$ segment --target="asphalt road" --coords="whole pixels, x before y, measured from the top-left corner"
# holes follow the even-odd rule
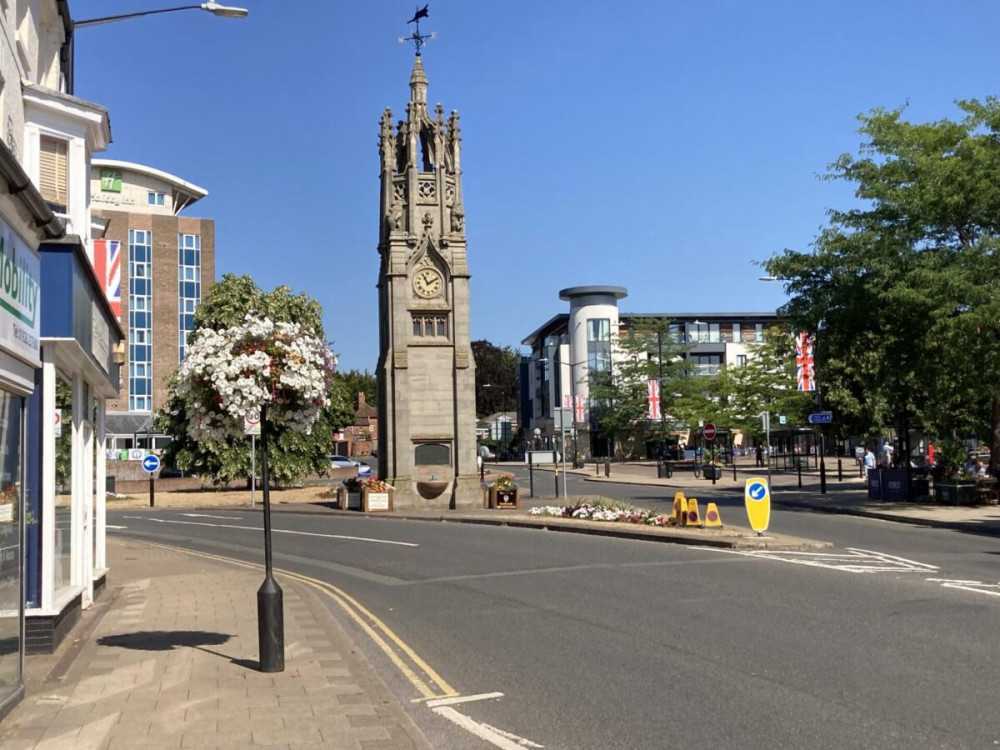
[[[862,519],[775,511],[772,528],[836,542],[834,553],[759,555],[530,530],[343,516],[274,515],[276,566],[330,581],[368,607],[463,695],[501,692],[504,696],[461,705],[468,717],[550,748],[982,748],[1000,743],[1000,722],[991,703],[998,690],[996,635],[1000,626],[1000,587],[995,573],[1000,540]],[[260,512],[230,511],[124,511],[108,514],[112,532],[256,561],[261,559]],[[438,748],[490,747],[414,702],[415,690],[358,628],[345,621],[350,634]]]

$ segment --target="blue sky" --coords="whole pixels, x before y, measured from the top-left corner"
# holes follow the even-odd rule
[[[755,264],[786,247],[807,250],[832,208],[852,202],[851,187],[816,179],[834,158],[859,146],[856,115],[875,107],[908,106],[906,117],[919,121],[959,116],[954,100],[997,94],[996,30],[1000,25],[1000,6],[994,1],[715,1],[688,3],[591,0],[436,0],[421,30],[438,32],[424,53],[430,100],[462,115],[464,190],[472,284],[472,336],[512,346],[564,306],[557,290],[582,283],[626,285],[625,311],[772,310],[784,301],[780,284],[760,282]],[[109,107],[114,143],[103,156],[145,163],[201,185],[211,193],[189,212],[216,219],[217,272],[247,273],[266,289],[282,283],[316,297],[324,307],[326,331],[346,368],[374,369],[377,355],[378,116],[387,105],[402,117],[414,53],[398,43],[415,4],[394,0],[242,0],[250,18],[233,21],[191,11],[80,29],[76,39],[76,94]],[[77,19],[178,4],[153,0],[70,0]]]

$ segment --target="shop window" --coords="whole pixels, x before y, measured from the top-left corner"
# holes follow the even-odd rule
[[[22,537],[23,480],[22,450],[24,398],[0,391],[0,645],[0,703],[18,690],[23,681],[22,669],[23,639],[22,559],[21,541]]]

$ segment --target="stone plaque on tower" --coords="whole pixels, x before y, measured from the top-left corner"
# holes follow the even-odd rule
[[[394,125],[390,108],[381,117],[380,142],[381,181],[378,284],[380,328],[380,351],[377,371],[379,392],[379,476],[393,486],[395,508],[449,508],[480,505],[482,497],[477,473],[475,423],[475,365],[470,347],[469,284],[461,178],[459,117],[453,110],[446,120],[440,103],[431,114],[427,105],[428,82],[422,64],[418,42],[405,118]]]

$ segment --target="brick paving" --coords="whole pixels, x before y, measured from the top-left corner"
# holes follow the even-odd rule
[[[285,672],[273,674],[257,672],[256,591],[263,577],[258,571],[134,542],[108,539],[111,586],[54,656],[27,658],[27,697],[0,725],[0,746],[5,750],[139,750],[220,748],[378,750],[426,749],[431,747],[369,665],[355,655],[344,633],[309,588],[283,580],[286,653]]]

